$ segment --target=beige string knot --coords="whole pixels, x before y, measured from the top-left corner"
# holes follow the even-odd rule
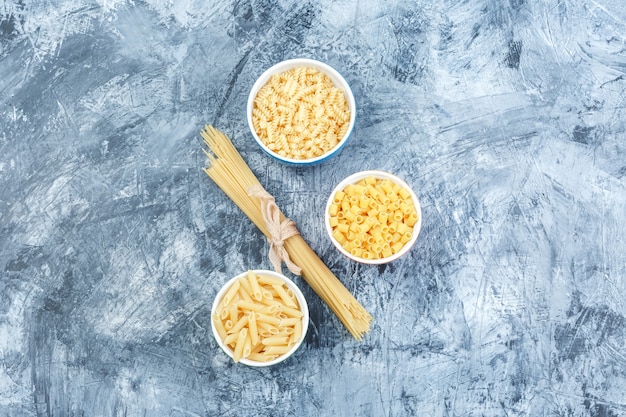
[[[291,261],[288,253],[284,247],[284,241],[289,238],[299,234],[295,224],[292,220],[285,218],[281,223],[280,218],[280,210],[275,202],[275,198],[260,186],[255,186],[248,189],[248,195],[252,197],[259,197],[261,204],[261,212],[270,236],[269,240],[270,244],[269,259],[273,266],[276,272],[282,273],[281,262],[284,261],[289,271],[297,275],[301,275],[301,268]]]

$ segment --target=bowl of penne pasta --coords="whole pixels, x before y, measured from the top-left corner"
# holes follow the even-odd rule
[[[347,177],[336,186],[329,197],[325,210],[325,226],[331,241],[340,252],[350,259],[367,264],[381,264],[394,261],[406,254],[416,242],[422,226],[422,215],[420,202],[411,187],[404,181],[395,175],[384,171],[369,170],[355,173]]]
[[[212,307],[211,316],[212,331],[217,342],[227,355],[236,362],[251,366],[270,366],[283,361],[292,355],[302,343],[308,329],[309,315],[307,302],[299,288],[289,279],[283,275],[269,270],[249,270],[229,280],[217,294]]]
[[[247,119],[253,137],[265,153],[284,163],[303,166],[319,164],[337,154],[348,141],[354,125],[356,113],[354,96],[349,85],[340,73],[327,64],[311,59],[290,59],[276,64],[268,69],[257,79],[250,92],[247,104]]]

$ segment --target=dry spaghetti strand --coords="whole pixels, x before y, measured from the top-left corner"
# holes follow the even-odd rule
[[[200,132],[208,149],[203,149],[209,160],[209,166],[203,170],[228,196],[261,231],[268,239],[272,238],[263,218],[259,198],[248,195],[250,190],[259,187],[264,190],[262,186],[227,136],[212,126],[208,125]],[[355,339],[360,340],[369,331],[371,322],[373,318],[321,260],[298,233],[284,241],[284,246],[292,262],[301,268],[303,278],[329,307],[346,327]],[[287,219],[281,211],[280,215],[281,221]]]

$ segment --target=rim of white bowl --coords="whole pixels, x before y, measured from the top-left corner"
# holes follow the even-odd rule
[[[298,342],[293,345],[291,349],[287,352],[270,361],[264,362],[255,361],[244,358],[240,359],[239,363],[255,367],[265,367],[277,364],[284,361],[295,353],[303,342],[308,330],[309,318],[309,313],[307,301],[300,289],[294,282],[287,277],[272,270],[266,270],[259,269],[250,271],[258,275],[266,275],[280,279],[292,290],[297,299],[303,314],[302,321],[302,336]],[[227,291],[236,280],[246,276],[248,271],[246,271],[228,280],[221,288],[216,295],[211,310],[211,327],[215,340],[223,351],[233,360],[233,352],[224,344],[219,335],[213,321],[213,317],[220,302]]]
[[[345,178],[334,188],[329,197],[325,209],[324,220],[327,233],[334,246],[344,255],[350,259],[364,264],[375,265],[390,263],[400,258],[404,255],[409,252],[414,245],[421,231],[422,225],[422,215],[421,204],[417,196],[411,187],[403,180],[399,177],[386,171],[378,170],[366,170],[357,172]],[[411,239],[404,245],[400,251],[389,257],[377,259],[364,259],[353,255],[344,249],[341,245],[332,235],[332,228],[330,225],[330,217],[329,210],[335,194],[350,184],[353,184],[370,176],[378,178],[391,180],[407,190],[411,196],[418,215],[418,220],[413,229],[413,233]]]
[[[335,69],[329,65],[313,59],[305,58],[295,58],[282,61],[275,64],[263,72],[263,73],[256,81],[250,91],[247,103],[247,119],[250,130],[255,140],[267,154],[285,163],[296,165],[312,165],[323,161],[337,154],[350,137],[355,123],[356,113],[356,106],[354,96],[350,86],[341,74]],[[254,105],[254,100],[259,90],[268,82],[272,75],[286,71],[293,68],[306,66],[315,68],[324,72],[332,81],[335,86],[342,89],[347,100],[350,110],[350,120],[348,128],[344,136],[335,147],[322,155],[309,159],[294,159],[281,156],[268,148],[258,136],[254,128],[252,121],[252,112]]]

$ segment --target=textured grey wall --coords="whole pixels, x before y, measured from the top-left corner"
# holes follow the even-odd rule
[[[515,0],[359,2],[234,1],[8,0],[0,8],[0,416],[212,416],[216,415],[505,416],[539,415],[626,416],[626,237],[626,104],[626,12],[621,0]],[[357,343],[299,277],[311,309],[310,333],[297,355],[272,369],[253,369],[231,363],[212,339],[209,322],[210,302],[224,280],[249,268],[269,268],[266,241],[200,169],[206,164],[198,131],[208,122],[229,134],[247,161],[320,256],[376,319],[368,337]],[[353,86],[359,113],[352,140],[340,155],[326,165],[298,170],[271,161],[255,145],[244,121],[247,92],[262,71],[283,58],[313,57],[336,67]],[[321,224],[326,197],[338,180],[360,169],[385,169],[413,184],[423,204],[424,228],[416,246],[405,258],[385,267],[368,267],[349,262],[333,249]]]

